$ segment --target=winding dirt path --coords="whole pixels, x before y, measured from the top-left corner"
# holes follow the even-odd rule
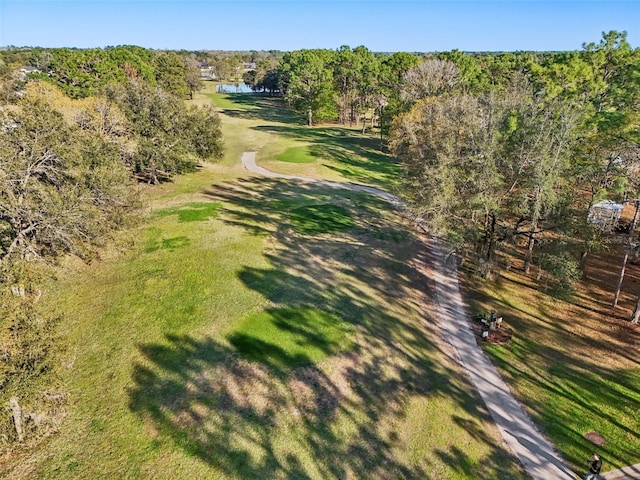
[[[434,266],[437,302],[440,318],[440,325],[445,334],[446,339],[452,346],[460,363],[464,367],[495,422],[505,442],[534,480],[574,480],[579,477],[568,467],[550,443],[541,433],[513,396],[494,366],[478,345],[468,323],[469,314],[460,294],[456,266],[448,264],[443,246],[435,241],[429,244],[437,261]],[[385,191],[371,187],[350,183],[332,182],[275,173],[255,164],[256,152],[244,152],[242,156],[242,164],[250,172],[273,178],[279,178],[349,190],[366,192],[384,199],[397,208],[402,208],[403,204],[399,198]]]

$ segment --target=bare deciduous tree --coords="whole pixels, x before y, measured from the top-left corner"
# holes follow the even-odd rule
[[[446,60],[433,59],[426,61],[411,69],[404,75],[403,84],[401,88],[401,99],[406,102],[413,101],[439,95],[443,93],[451,90],[457,86],[459,82],[459,69],[455,64]]]

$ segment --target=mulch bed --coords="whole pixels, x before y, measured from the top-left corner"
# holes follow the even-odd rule
[[[472,329],[479,344],[484,343],[488,343],[500,345],[506,345],[510,343],[513,335],[513,329],[507,325],[503,321],[501,327],[494,330],[490,329],[488,337],[483,339],[482,336],[483,325],[481,321],[473,319],[471,323]]]
[[[595,431],[591,431],[583,435],[585,439],[586,439],[595,445],[599,447],[601,447],[607,444],[607,442],[601,434]]]

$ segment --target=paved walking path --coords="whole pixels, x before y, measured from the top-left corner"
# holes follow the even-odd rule
[[[398,208],[402,203],[396,196],[384,191],[373,187],[351,183],[334,182],[323,180],[313,179],[282,174],[270,171],[262,167],[256,165],[255,160],[256,152],[244,152],[241,157],[243,166],[248,170],[254,173],[273,178],[279,178],[293,180],[305,183],[315,184],[354,191],[362,191],[372,194],[385,200]]]
[[[605,473],[601,475],[605,480],[640,480],[640,463],[633,465],[616,470]]]
[[[469,316],[461,298],[455,267],[447,265],[446,256],[440,244],[434,242],[433,247],[436,260],[435,271],[436,291],[440,316],[440,322],[448,340],[454,348],[460,362],[467,371],[473,383],[487,407],[506,443],[534,480],[558,480],[578,478],[565,464],[553,447],[541,434],[513,396],[494,366],[476,342],[476,337],[469,324]]]
[[[550,443],[537,429],[533,422],[515,399],[491,362],[478,345],[474,334],[469,325],[469,317],[460,293],[455,266],[447,265],[446,254],[440,244],[434,241],[431,247],[434,251],[436,259],[435,272],[436,292],[440,314],[440,322],[446,335],[446,339],[453,347],[461,364],[465,368],[496,424],[504,440],[534,480],[574,480],[580,477],[570,470]],[[382,198],[397,207],[402,207],[402,203],[396,196],[375,188],[356,184],[324,181],[275,173],[256,165],[255,160],[255,152],[245,152],[242,156],[242,164],[249,171],[269,177],[286,179],[357,191],[364,191]],[[607,473],[603,477],[607,480],[621,480],[640,479],[640,464]]]

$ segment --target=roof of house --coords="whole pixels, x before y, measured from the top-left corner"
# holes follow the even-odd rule
[[[612,200],[604,200],[602,201],[597,203],[592,206],[592,208],[610,210],[621,210],[625,207],[623,206],[625,205],[617,203]]]

